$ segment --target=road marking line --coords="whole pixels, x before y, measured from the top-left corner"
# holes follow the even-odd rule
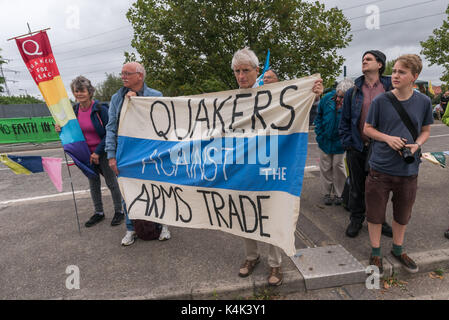
[[[41,196],[25,198],[11,200],[0,202],[0,205],[7,205],[24,202],[25,202],[48,199],[61,197],[68,196],[72,195],[72,192],[67,192],[63,193],[55,194]],[[74,192],[75,195],[81,195],[85,194],[90,193],[90,189],[85,189],[87,190],[79,190]],[[106,189],[108,188],[104,187],[100,189],[103,191],[108,190]]]
[[[449,136],[449,134],[445,134],[443,135],[439,135],[431,136],[428,138],[434,138],[445,137]]]

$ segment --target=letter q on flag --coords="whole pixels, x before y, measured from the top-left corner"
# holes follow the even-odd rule
[[[36,41],[32,40],[27,40],[22,43],[22,48],[25,54],[30,55],[28,56],[41,55],[43,54],[43,52],[39,52],[40,48],[38,43]],[[28,43],[32,43],[33,44],[28,44]]]

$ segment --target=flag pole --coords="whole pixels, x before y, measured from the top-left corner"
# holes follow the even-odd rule
[[[27,36],[37,33],[44,31],[50,30],[52,28],[47,28],[40,30],[32,32],[30,28],[28,23],[27,23],[29,31],[30,32],[22,35],[20,35],[6,40],[8,41],[12,40],[26,36]]]
[[[68,170],[71,186],[74,203],[76,216],[78,227],[78,228],[80,235],[81,235],[79,219],[76,202],[73,185],[71,173],[69,168],[68,161],[65,150],[64,153],[65,158],[66,162],[66,165]]]

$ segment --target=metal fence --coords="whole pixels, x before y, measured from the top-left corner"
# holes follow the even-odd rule
[[[18,104],[0,105],[0,118],[20,118],[37,117],[41,117],[52,116],[46,104],[44,102],[39,104]],[[109,102],[99,102],[101,103],[105,103],[109,104]]]
[[[51,115],[47,106],[44,102],[40,104],[20,104],[0,105],[0,118],[21,118],[36,117],[40,117],[51,116]]]

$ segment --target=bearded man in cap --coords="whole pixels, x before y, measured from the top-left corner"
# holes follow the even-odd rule
[[[384,92],[392,90],[391,77],[382,76],[385,69],[386,57],[381,51],[375,50],[371,50],[364,53],[362,57],[362,69],[363,75],[356,79],[354,87],[348,90],[345,94],[341,119],[339,126],[339,134],[343,148],[346,150],[346,158],[349,171],[350,183],[348,207],[351,213],[350,218],[350,223],[346,230],[346,235],[353,238],[357,236],[365,219],[365,182],[369,169],[367,165],[369,153],[370,139],[363,132],[365,122],[372,100],[378,95]],[[382,226],[382,234],[392,238],[392,227],[385,222]]]

